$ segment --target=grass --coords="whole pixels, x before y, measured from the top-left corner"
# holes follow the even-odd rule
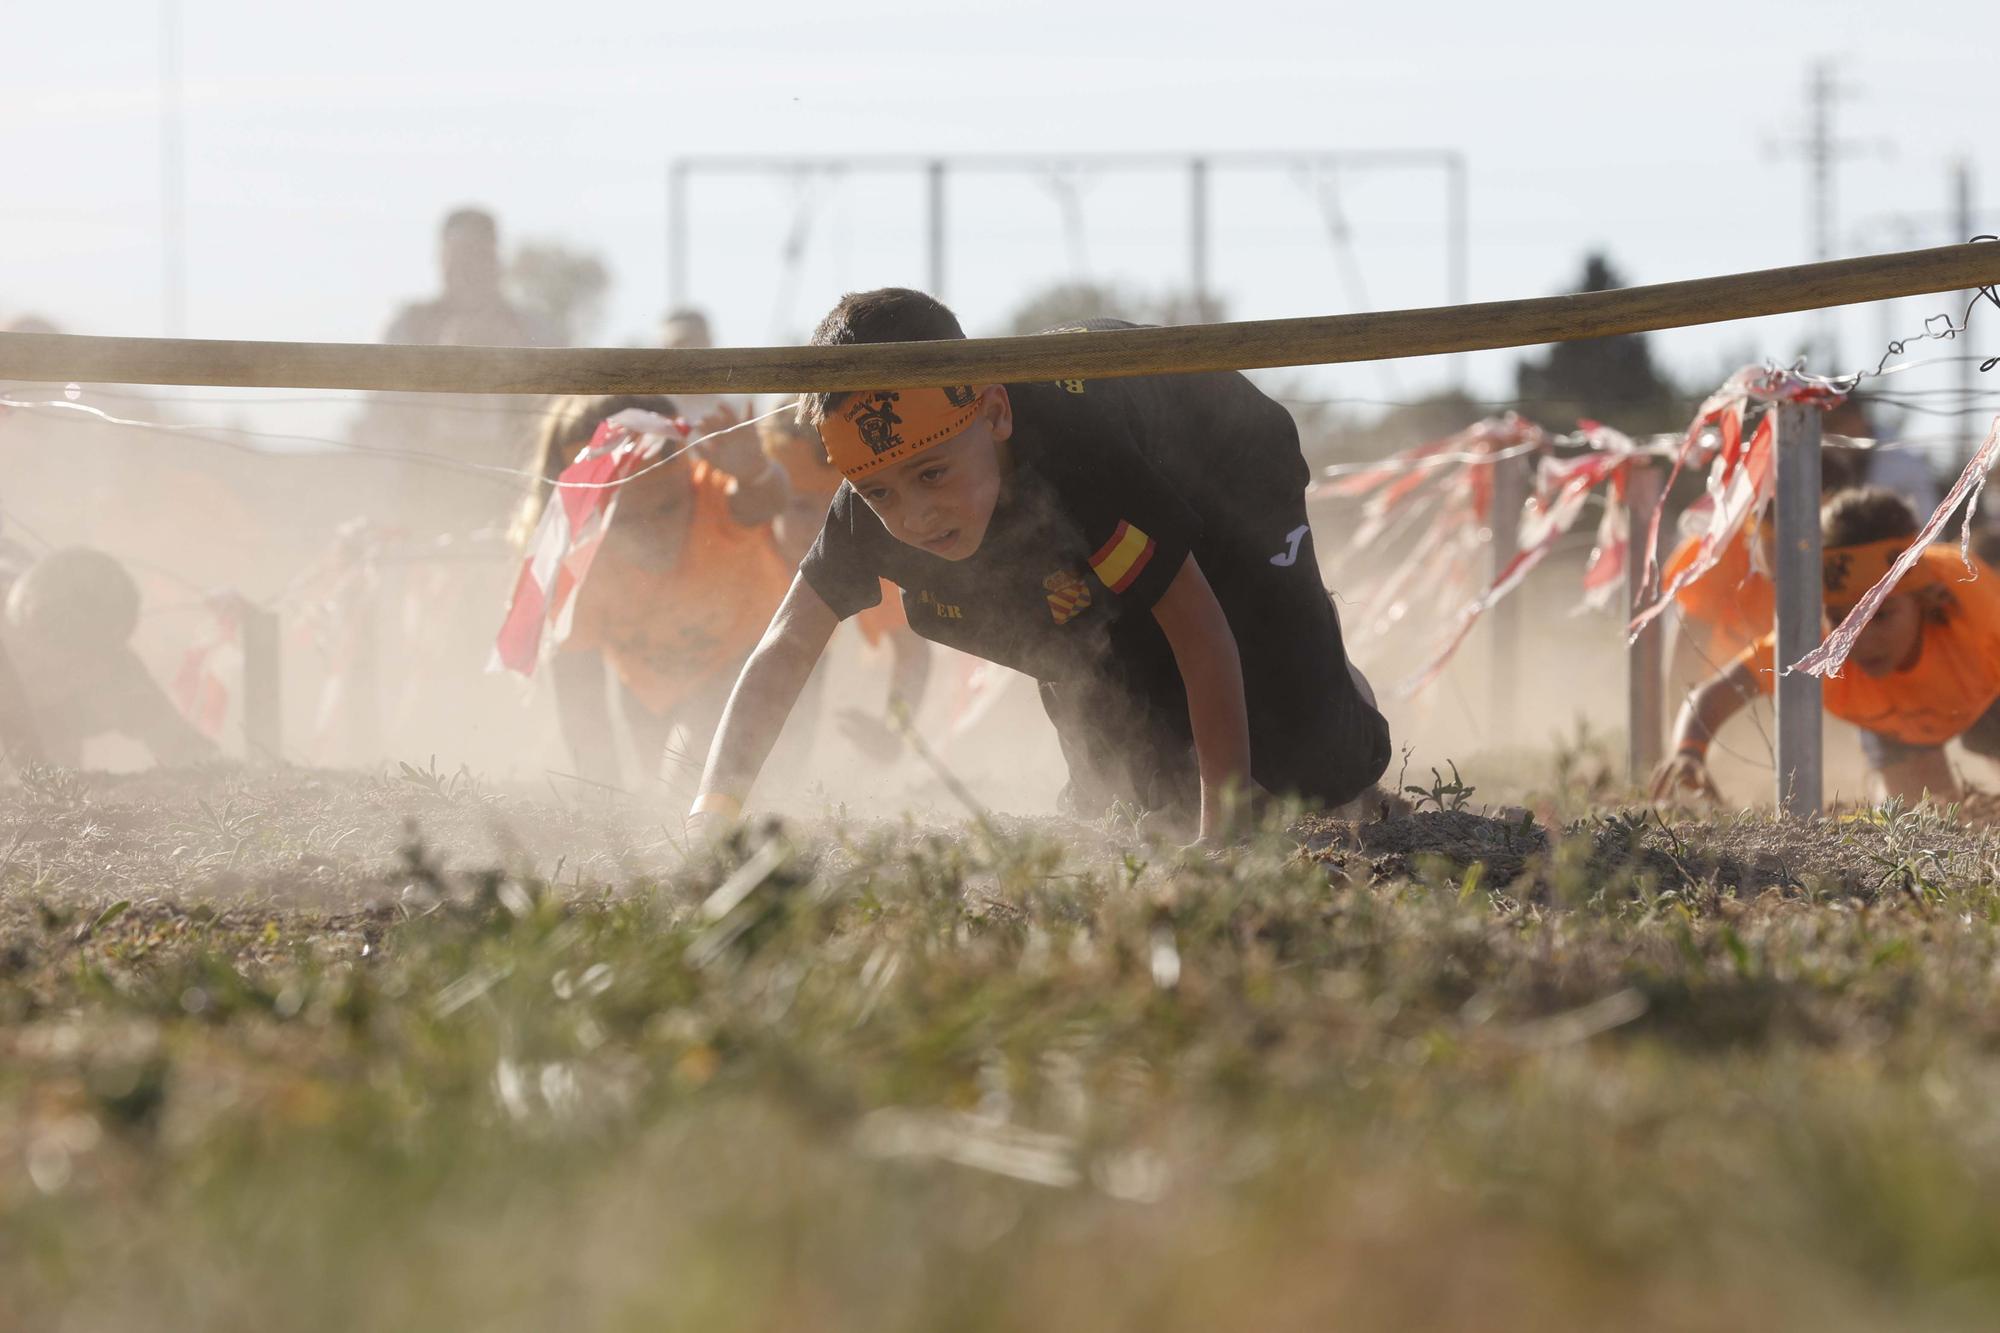
[[[0,1318],[7,1327],[804,1329],[1127,1327],[1845,1328],[1986,1326],[2000,1292],[1999,1012],[2000,890],[1983,842],[1934,812],[1894,811],[1811,834],[1859,867],[1845,879],[1790,862],[1767,889],[1733,891],[1706,869],[1669,883],[1657,872],[1754,833],[1780,862],[1798,855],[1772,825],[1662,827],[1626,816],[1579,822],[1511,886],[1438,856],[1386,882],[1317,843],[1271,831],[1227,855],[1191,856],[1052,824],[755,829],[711,857],[587,879],[557,856],[465,858],[415,839],[338,909],[281,898],[262,880],[231,901],[133,869],[112,895],[29,837],[0,877]],[[395,812],[361,805],[294,816],[240,788],[149,814],[193,862],[231,851],[228,875]],[[123,827],[115,794],[62,785],[19,797],[17,828]],[[423,792],[430,804],[504,808],[498,796]]]

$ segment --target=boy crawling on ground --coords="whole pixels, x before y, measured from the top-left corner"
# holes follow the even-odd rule
[[[2000,758],[2000,573],[1979,562],[1969,574],[1954,543],[1927,548],[1856,641],[1846,670],[1823,681],[1824,710],[1861,728],[1873,799],[1956,798],[1959,786],[1942,747],[1956,736],[1972,753]],[[1823,580],[1827,625],[1836,625],[1913,542],[1920,525],[1905,499],[1888,490],[1871,487],[1839,493],[1822,508]],[[1657,772],[1652,793],[1657,800],[1682,790],[1718,796],[1704,761],[1710,739],[1756,693],[1773,692],[1775,641],[1768,633],[1720,673],[1690,693],[1677,721],[1675,754]]]
[[[1197,823],[1204,839],[1222,834],[1226,805],[1258,788],[1326,805],[1343,804],[1369,789],[1389,761],[1389,732],[1364,681],[1347,663],[1336,613],[1320,581],[1302,498],[1308,475],[1290,414],[1237,373],[859,392],[808,397],[802,405],[846,479],[783,604],[737,682],[705,771],[693,821],[734,816],[837,623],[879,602],[883,579],[900,587],[911,627],[920,635],[1035,677],[1070,771],[1061,804],[1069,813],[1094,816],[1118,800]],[[816,330],[815,346],[963,338],[951,311],[917,291],[886,289],[845,297]]]

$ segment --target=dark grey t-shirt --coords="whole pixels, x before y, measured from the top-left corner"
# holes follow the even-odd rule
[[[800,572],[818,595],[843,619],[879,602],[882,579],[900,587],[912,630],[924,638],[1018,670],[1063,690],[1072,705],[1052,714],[1060,730],[1094,725],[1149,733],[1131,740],[1169,758],[1185,751],[1189,736],[1184,683],[1152,609],[1191,554],[1210,583],[1238,641],[1251,726],[1253,770],[1264,785],[1333,801],[1348,799],[1379,776],[1388,759],[1386,727],[1353,687],[1334,610],[1320,582],[1302,502],[1309,475],[1289,412],[1236,373],[1008,385],[1014,420],[1011,473],[980,550],[956,563],[896,540],[850,485],[840,488]]]

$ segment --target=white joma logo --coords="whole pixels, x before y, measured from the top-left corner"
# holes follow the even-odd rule
[[[1301,542],[1309,532],[1308,525],[1301,525],[1290,533],[1287,538],[1288,546],[1284,552],[1270,557],[1270,564],[1280,567],[1291,567],[1296,561]]]

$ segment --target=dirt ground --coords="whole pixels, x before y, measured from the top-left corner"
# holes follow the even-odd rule
[[[2000,1296],[2000,1152],[1990,1128],[2000,1028],[1991,1000],[2000,936],[1990,809],[1861,812],[1800,824],[1749,815],[1682,820],[1609,807],[1562,824],[1439,795],[1352,821],[1318,817],[1223,850],[1183,847],[1133,827],[941,810],[876,821],[816,815],[690,856],[669,810],[586,789],[515,788],[401,766],[370,772],[212,768],[119,777],[34,771],[0,797],[0,1327],[78,1330],[410,1327],[1017,1328],[1064,1327],[1979,1328]]]
[[[127,775],[32,774],[0,795],[0,936],[41,935],[48,912],[74,918],[79,929],[113,911],[98,929],[132,930],[175,916],[283,918],[346,934],[406,917],[442,892],[476,892],[481,872],[502,871],[548,883],[565,896],[593,897],[645,887],[670,874],[684,856],[672,811],[591,791],[488,790],[471,777],[403,768],[375,773],[214,768]],[[1551,830],[1523,811],[1387,810],[1356,822],[1311,816],[1291,830],[1303,852],[1343,882],[1433,881],[1445,875],[1458,887],[1476,864],[1480,888],[1527,898],[1567,892],[1565,882],[1746,900],[1762,895],[1871,897],[1924,878],[1973,878],[2000,852],[1990,820],[2000,814],[2000,800],[1983,797],[1953,818],[1852,814],[1801,824],[1748,813],[1696,820],[1633,811],[1600,814]],[[1034,828],[1082,851],[1109,854],[1119,846],[1119,830],[1056,819],[995,819],[1005,828]],[[965,816],[943,812],[904,820],[911,831],[963,833]],[[828,838],[830,825],[807,823],[797,830],[804,841]],[[847,822],[845,838],[900,826]]]

